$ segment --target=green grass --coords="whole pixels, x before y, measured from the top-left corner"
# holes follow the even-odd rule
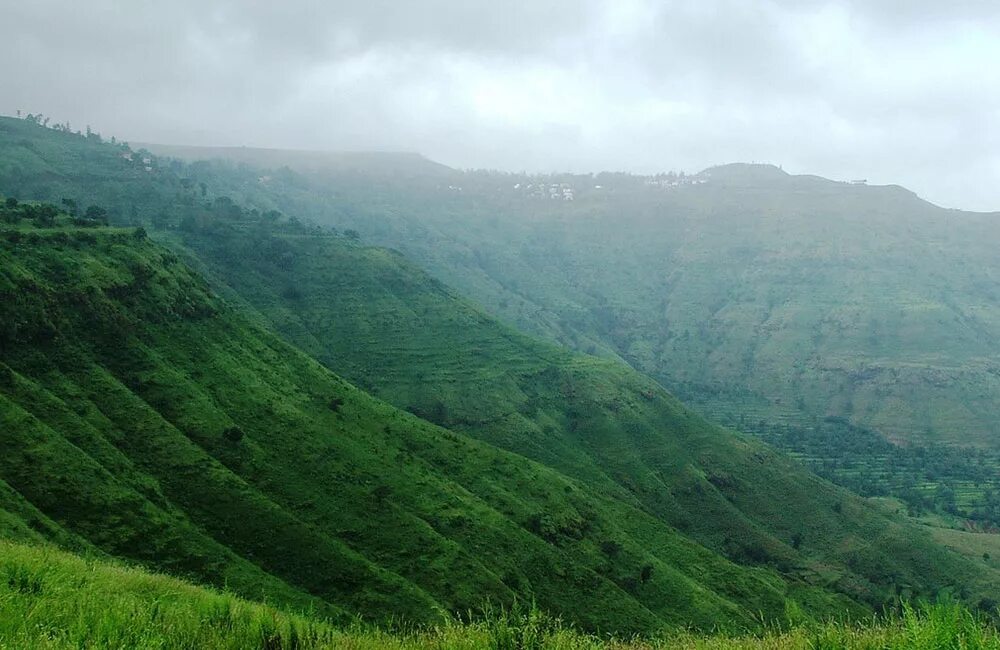
[[[217,284],[257,309],[275,329],[331,368],[384,399],[448,427],[537,460],[628,502],[634,502],[699,542],[741,564],[766,566],[792,578],[794,594],[803,578],[813,585],[798,593],[808,610],[817,615],[843,607],[825,600],[813,587],[821,584],[873,604],[899,594],[934,593],[951,580],[930,577],[949,560],[937,555],[926,532],[899,521],[887,521],[880,512],[812,478],[798,466],[749,441],[718,429],[683,408],[654,384],[620,363],[576,355],[513,332],[423,274],[399,255],[320,234],[304,235],[240,226],[181,233],[173,243],[184,246]],[[938,559],[920,563],[921,569],[912,572],[910,546]],[[271,250],[283,250],[294,262],[277,266]],[[929,577],[939,585],[925,592]],[[956,589],[969,593],[965,580]],[[558,530],[557,522],[540,524]]]
[[[530,460],[435,426],[361,392],[259,326],[245,312],[219,300],[206,283],[169,252],[124,229],[82,229],[68,234],[60,227],[12,239],[0,231],[0,321],[7,325],[0,339],[0,477],[11,490],[0,506],[14,535],[36,534],[233,590],[244,595],[322,611],[334,618],[360,614],[370,620],[434,621],[447,615],[522,598],[589,629],[647,631],[666,626],[753,628],[759,612],[780,617],[789,598],[815,611],[844,607],[864,610],[844,597],[784,580],[772,568],[739,566],[673,528],[619,488],[610,493]],[[237,441],[225,433],[235,427],[244,433]]]
[[[684,628],[741,630],[784,621],[789,608],[807,618],[862,617],[894,599],[950,593],[975,606],[996,588],[997,572],[934,543],[927,531],[831,485],[759,443],[707,423],[650,380],[619,361],[575,354],[503,326],[390,250],[367,247],[262,210],[247,210],[213,192],[202,198],[198,175],[234,184],[239,174],[157,161],[154,172],[140,172],[90,141],[0,121],[0,131],[20,139],[2,155],[34,161],[49,171],[10,174],[7,181],[40,192],[47,183],[82,197],[110,197],[113,221],[144,223],[171,253],[131,230],[43,228],[21,223],[0,236],[0,421],[13,434],[0,439],[0,477],[10,488],[10,503],[0,502],[10,530],[92,548],[253,597],[323,611],[325,616],[439,622],[452,613],[526,600],[584,629],[626,632]]]
[[[80,558],[49,547],[30,547],[0,541],[0,647],[41,649],[80,648],[247,648],[304,650],[325,648],[423,650],[468,650],[488,648],[499,650],[590,650],[719,649],[856,649],[971,650],[1000,647],[1000,634],[985,620],[952,603],[904,609],[900,614],[858,625],[836,623],[800,625],[789,630],[766,632],[753,636],[701,635],[682,631],[644,638],[613,639],[583,634],[528,607],[491,611],[466,624],[451,620],[432,627],[400,629],[392,632],[356,623],[340,627],[307,611],[298,614],[125,565]]]

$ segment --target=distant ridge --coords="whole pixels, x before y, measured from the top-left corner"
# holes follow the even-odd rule
[[[169,145],[150,143],[134,143],[135,148],[143,148],[159,156],[169,157],[187,161],[213,159],[222,159],[269,169],[288,167],[304,173],[358,171],[368,173],[378,173],[394,175],[441,175],[451,172],[451,168],[431,160],[416,152],[396,151],[338,151],[294,150],[233,146],[203,146]]]

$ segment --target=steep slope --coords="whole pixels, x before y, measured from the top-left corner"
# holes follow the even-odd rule
[[[969,580],[984,579],[984,588],[996,578],[976,573],[936,547],[925,531],[888,518],[883,512],[807,473],[798,465],[758,444],[713,426],[686,409],[657,385],[619,362],[580,356],[520,335],[500,325],[389,250],[360,247],[340,237],[293,233],[246,224],[184,233],[180,238],[216,279],[258,309],[283,334],[328,366],[387,400],[435,422],[545,463],[603,492],[639,507],[738,563],[773,567],[790,579],[830,587],[875,606],[894,593],[935,592],[950,584],[971,595]],[[954,570],[966,576],[956,583]],[[543,520],[538,527],[557,525]]]
[[[815,614],[853,607],[844,597],[781,578],[773,569],[740,567],[679,534],[620,490],[610,493],[517,456],[434,426],[363,394],[214,296],[202,279],[137,231],[21,225],[0,231],[0,427],[0,478],[4,483],[3,521],[23,539],[29,527],[58,543],[69,536],[105,553],[299,607],[421,621],[519,597],[592,629],[639,631],[666,625],[751,625],[758,612],[780,618],[788,598]]]
[[[858,186],[780,173],[748,174],[728,168],[711,171],[705,183],[668,189],[624,186],[603,196],[583,195],[569,206],[507,196],[463,186],[463,197],[440,196],[438,209],[406,210],[403,202],[376,212],[345,211],[335,222],[402,251],[454,286],[519,324],[574,344],[606,346],[710,414],[799,423],[832,414],[877,429],[893,439],[1000,446],[995,423],[1000,412],[997,346],[1000,341],[1000,300],[995,291],[1000,272],[994,251],[1000,239],[1000,221],[996,217],[938,209],[899,188]]]
[[[292,613],[269,604],[253,602],[118,563],[83,559],[55,549],[31,547],[0,540],[0,646],[5,648],[44,649],[115,648],[185,648],[241,650],[260,647],[275,650],[427,650],[467,650],[515,646],[543,649],[586,648],[592,650],[693,650],[700,647],[721,650],[754,650],[761,647],[788,650],[822,647],[935,649],[943,647],[995,648],[999,642],[995,626],[954,603],[910,609],[901,616],[884,617],[861,627],[840,622],[823,625],[797,625],[789,631],[773,630],[760,636],[741,635],[674,633],[668,636],[625,640],[586,635],[550,619],[535,610],[493,611],[484,620],[400,632],[356,625],[342,629],[314,615]]]
[[[174,246],[183,246],[233,299],[249,301],[286,336],[339,372],[422,416],[555,467],[604,506],[579,509],[527,508],[518,523],[550,546],[572,545],[574,561],[592,567],[662,620],[702,623],[713,620],[744,620],[746,611],[778,612],[788,596],[819,615],[848,605],[841,594],[876,606],[894,594],[933,593],[950,586],[975,601],[996,584],[996,576],[935,547],[923,533],[826,484],[766,448],[712,426],[687,411],[658,386],[620,364],[583,357],[526,338],[500,326],[391,253],[363,248],[260,211],[247,212],[221,197],[206,205],[198,199],[197,177],[180,175],[204,169],[161,164],[133,180],[131,167],[116,177],[117,155],[104,162],[109,172],[84,178],[60,156],[62,148],[73,149],[81,160],[98,160],[103,146],[47,132],[19,147],[36,152],[52,173],[40,176],[21,175],[22,186],[41,190],[46,182],[72,189],[76,198],[114,196],[118,206],[138,205],[133,218],[155,222]],[[681,528],[686,536],[753,569],[738,568],[685,541],[663,523]],[[578,602],[573,616],[587,622],[627,619],[607,612],[582,611]],[[496,571],[510,591],[537,594],[516,575]],[[558,611],[567,606],[566,594],[554,593],[546,606]],[[590,512],[606,512],[609,525],[599,533]],[[378,544],[379,539],[355,538],[354,550]],[[661,564],[641,560],[630,547],[654,555]],[[510,492],[517,495],[535,482],[521,479]],[[700,589],[707,595],[681,606]],[[388,568],[407,577],[396,563]],[[470,532],[469,542],[484,539]]]
[[[251,158],[259,166],[288,164],[304,173],[272,172],[199,162],[179,172],[199,176],[219,192],[261,209],[276,208],[359,233],[367,240],[398,249],[439,278],[519,328],[595,354],[619,356],[707,415],[752,429],[777,423],[808,427],[823,417],[837,417],[905,443],[954,443],[1000,450],[996,425],[1000,404],[1000,295],[996,293],[1000,271],[994,250],[1000,239],[1000,221],[996,216],[941,209],[896,186],[876,187],[787,174],[767,165],[728,165],[691,177],[643,177],[620,174],[528,176],[413,168],[396,175],[360,165],[323,168],[266,150]],[[103,168],[132,183],[126,191],[88,170],[113,153],[16,120],[0,120],[0,185],[6,193],[45,199],[87,195],[125,219],[181,188],[162,189],[165,179],[119,160],[102,161]],[[185,147],[172,152],[192,160],[200,155],[237,157],[238,152]],[[574,201],[550,200],[548,185],[572,188]]]
[[[1000,408],[1000,296],[996,292],[1000,271],[994,251],[1000,239],[998,216],[940,209],[899,187],[855,185],[808,176],[792,176],[769,166],[731,165],[705,171],[691,181],[619,175],[532,177],[454,172],[448,179],[375,180],[348,174],[310,172],[293,183],[231,184],[228,189],[260,203],[276,202],[322,223],[358,230],[365,239],[398,249],[439,278],[520,328],[587,351],[619,356],[713,418],[807,425],[826,416],[845,418],[854,425],[873,428],[893,440],[923,444],[939,442],[1000,449],[996,423]],[[574,201],[544,199],[525,191],[551,182],[573,188]]]
[[[214,180],[252,205],[279,206],[324,223],[357,230],[368,240],[398,248],[437,276],[520,328],[587,352],[619,358],[655,378],[704,415],[758,436],[807,460],[811,468],[862,494],[898,496],[915,515],[929,509],[990,528],[1000,525],[1000,446],[997,442],[1000,304],[995,288],[1000,272],[993,252],[1000,237],[997,215],[941,210],[899,187],[872,187],[788,174],[768,165],[728,165],[691,177],[671,175],[640,177],[621,174],[530,176],[456,171],[445,179],[308,172],[259,183],[241,181],[241,170],[216,163]]]

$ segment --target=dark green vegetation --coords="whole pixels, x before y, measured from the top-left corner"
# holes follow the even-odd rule
[[[367,396],[213,296],[207,285],[169,253],[130,230],[72,228],[57,223],[53,228],[0,231],[0,324],[0,399],[2,506],[14,532],[23,538],[31,522],[19,512],[42,522],[42,535],[235,589],[240,593],[316,608],[326,603],[376,619],[392,615],[423,622],[519,596],[592,628],[648,631],[668,623],[749,625],[760,609],[778,615],[795,592],[821,612],[847,602],[803,584],[788,585],[772,570],[739,567],[682,536],[622,494],[607,495],[537,464],[436,427]],[[951,568],[971,575],[975,567],[956,562]]]
[[[1000,218],[940,209],[897,187],[861,187],[814,178],[790,176],[770,167],[730,166],[707,171],[698,183],[666,188],[645,185],[648,179],[620,176],[554,179],[580,188],[573,201],[531,198],[512,188],[532,178],[466,173],[449,182],[462,187],[461,193],[432,183],[391,192],[378,185],[316,180],[314,185],[352,205],[352,209],[316,206],[307,214],[306,195],[299,213],[358,230],[365,238],[398,248],[439,277],[517,325],[580,348],[615,353],[713,416],[728,414],[767,421],[811,424],[816,417],[837,416],[878,431],[891,439],[1000,447],[995,421],[1000,409],[1000,296],[996,291],[1000,270],[995,252],[1000,236]]]
[[[619,357],[659,381],[700,412],[815,460],[817,438],[826,446],[820,467],[834,460],[842,466],[823,475],[867,494],[889,493],[906,500],[915,511],[931,508],[997,524],[995,485],[962,472],[971,464],[998,473],[1000,300],[996,248],[1000,235],[998,216],[940,209],[897,187],[868,187],[788,174],[769,166],[734,165],[709,170],[695,177],[638,177],[619,174],[545,177],[473,172],[444,175],[437,169],[348,170],[297,163],[294,158],[265,150],[240,150],[241,160],[263,166],[296,165],[304,174],[238,184],[239,168],[228,167],[228,190],[262,204],[277,201],[318,222],[356,230],[367,239],[396,248],[509,323],[580,350]],[[899,471],[876,472],[864,458],[882,457]],[[828,417],[845,421],[849,427],[829,437]],[[865,450],[858,450],[859,430],[874,432]],[[197,156],[198,150],[173,149],[176,155]],[[946,451],[955,444],[984,451]],[[885,446],[886,440],[904,443],[907,449]],[[777,440],[774,431],[800,432]],[[563,200],[570,187],[574,201]]]
[[[964,520],[965,525],[995,532],[1000,521],[1000,474],[1000,456],[996,451],[940,444],[905,446],[893,444],[872,430],[852,425],[841,417],[829,416],[811,426],[757,423],[736,419],[727,423],[735,428],[752,433],[772,445],[802,460],[814,472],[863,496],[878,497],[892,496],[904,501],[911,516],[938,513]]]
[[[872,591],[855,592],[841,576],[823,575],[831,565],[860,570],[882,564],[879,573],[898,561],[888,547],[919,543],[924,532],[895,523],[889,526],[867,506],[815,479],[775,453],[712,426],[685,409],[653,383],[615,361],[582,357],[520,335],[494,322],[390,251],[359,246],[336,236],[286,234],[275,228],[248,239],[247,226],[184,233],[180,238],[215,279],[252,304],[280,333],[316,358],[373,393],[430,421],[535,459],[654,514],[710,548],[742,564],[765,565],[815,584],[831,584],[871,603]],[[530,523],[541,534],[558,540],[560,522],[546,516]],[[905,592],[915,577],[897,574],[888,581]],[[845,541],[879,538],[886,549],[876,553],[866,544]],[[616,541],[601,546],[612,558],[618,554]],[[892,568],[874,581],[880,582],[898,570]]]
[[[355,232],[335,234],[276,212],[309,191],[308,181],[286,170],[264,179],[251,169],[161,161],[123,148],[4,119],[0,123],[0,191],[23,198],[59,200],[68,212],[37,220],[17,204],[0,237],[3,454],[0,459],[2,523],[18,538],[43,537],[82,551],[113,555],[298,607],[425,621],[519,597],[588,629],[644,631],[675,625],[750,627],[759,619],[782,621],[790,608],[807,617],[862,614],[900,597],[951,592],[973,604],[986,604],[999,578],[988,562],[946,551],[924,530],[819,479],[762,444],[711,425],[619,360],[584,356],[526,337],[498,323],[393,252],[359,245]],[[98,228],[101,217],[144,229]],[[354,209],[349,199],[334,201],[345,214]]]
[[[1000,636],[992,625],[953,604],[907,610],[863,627],[838,624],[800,624],[785,632],[776,631],[752,637],[704,636],[673,632],[647,640],[615,641],[582,634],[534,610],[495,611],[471,624],[452,623],[393,634],[361,625],[339,628],[320,618],[294,614],[121,565],[86,561],[50,548],[32,548],[0,541],[0,646],[7,648],[53,649],[70,648],[250,648],[310,650],[324,648],[351,648],[357,650],[544,650],[764,649],[783,650],[814,648],[935,650],[957,648],[973,650],[1000,647]]]

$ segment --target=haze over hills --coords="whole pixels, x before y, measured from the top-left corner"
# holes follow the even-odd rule
[[[620,175],[525,177],[510,174],[456,173],[446,186],[437,180],[366,184],[353,176],[312,176],[309,189],[242,187],[247,196],[278,197],[319,222],[357,230],[365,237],[400,250],[507,321],[583,350],[615,354],[654,377],[711,416],[798,424],[833,415],[876,430],[895,441],[948,442],[996,448],[1000,443],[995,421],[1000,412],[997,345],[1000,334],[1000,299],[993,290],[1000,272],[993,251],[1000,234],[998,215],[941,209],[896,186],[869,186],[787,174],[770,166],[728,165],[682,179]],[[568,184],[573,201],[532,195],[525,187]]]
[[[865,494],[902,496],[912,511],[938,510],[1000,523],[996,468],[1000,466],[997,336],[1000,332],[994,244],[1000,239],[997,214],[942,210],[901,187],[791,175],[772,165],[730,164],[690,174],[527,175],[453,170],[447,175],[310,172],[266,179],[216,163],[218,178],[231,194],[260,205],[285,206],[316,221],[358,231],[364,238],[397,248],[510,324],[582,351],[616,357],[654,377],[702,413],[803,456],[819,472]],[[182,155],[197,158],[201,149],[186,148]]]
[[[424,0],[89,2],[0,2],[0,217],[0,650],[146,649],[296,650],[1000,650],[1000,97],[1000,3],[593,0]]]
[[[758,611],[771,621],[786,615],[789,602],[809,616],[868,611],[899,596],[952,592],[973,604],[984,602],[997,579],[989,561],[948,551],[905,517],[836,488],[759,443],[717,427],[687,410],[655,383],[619,361],[581,355],[512,331],[392,251],[361,246],[353,232],[338,235],[275,212],[267,205],[280,183],[292,204],[310,187],[276,173],[271,187],[248,169],[143,159],[115,146],[13,120],[0,120],[0,192],[28,199],[68,198],[83,225],[70,226],[67,216],[45,226],[29,207],[4,236],[6,305],[4,412],[9,428],[2,470],[7,528],[21,538],[45,537],[70,548],[91,549],[292,604],[322,601],[338,612],[432,620],[438,614],[520,596],[589,628],[648,631],[664,625],[751,626]],[[94,201],[116,222],[142,226],[172,253],[144,239],[144,231],[88,229],[82,206]],[[413,415],[407,414],[341,381],[332,371]],[[357,206],[347,197],[337,204],[346,212]]]
[[[453,170],[414,152],[370,151],[344,151],[338,152],[272,149],[249,147],[213,147],[170,145],[146,143],[136,143],[133,147],[147,150],[159,156],[165,156],[189,161],[222,159],[267,169],[278,169],[282,167],[317,173],[348,172],[353,171],[366,173],[427,176],[444,175]]]

